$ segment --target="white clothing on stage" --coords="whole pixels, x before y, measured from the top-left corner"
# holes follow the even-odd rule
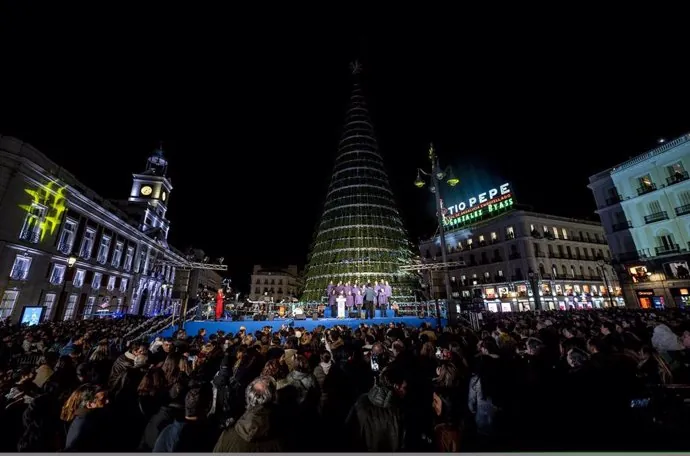
[[[336,299],[337,303],[337,317],[340,318],[345,318],[345,306],[346,298],[341,296]]]

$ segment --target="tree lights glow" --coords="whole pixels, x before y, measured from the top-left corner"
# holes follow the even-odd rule
[[[400,301],[413,301],[413,278],[409,273],[400,271],[400,267],[411,264],[412,250],[395,203],[362,92],[356,80],[353,90],[337,157],[321,220],[317,230],[306,272],[305,289],[302,299],[308,301],[316,301],[325,296],[327,286],[331,281],[356,282],[363,283],[388,280],[393,289],[393,299]],[[353,64],[352,69],[355,76],[361,72],[361,65]]]
[[[66,203],[65,194],[67,186],[60,187],[57,183],[51,181],[44,185],[41,185],[37,188],[27,188],[23,191],[31,197],[31,202],[28,204],[21,204],[18,206],[29,214],[28,222],[30,226],[37,223],[40,234],[38,239],[42,242],[48,232],[53,235],[62,220],[62,215],[67,208]],[[34,208],[38,206],[47,210],[45,217],[39,218],[32,216]]]

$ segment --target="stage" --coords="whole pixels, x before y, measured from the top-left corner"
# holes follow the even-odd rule
[[[373,319],[365,320],[349,318],[343,319],[320,319],[316,320],[309,318],[304,320],[284,319],[276,319],[272,321],[255,321],[251,320],[237,321],[225,320],[215,321],[211,320],[199,321],[190,321],[185,324],[185,329],[190,336],[196,335],[199,329],[203,328],[207,330],[208,334],[213,334],[220,330],[226,333],[234,333],[238,332],[240,327],[245,327],[248,333],[253,333],[257,331],[261,331],[265,326],[271,326],[274,332],[279,330],[284,325],[292,327],[302,327],[309,331],[320,325],[327,327],[331,327],[337,325],[345,325],[351,328],[355,328],[364,323],[368,325],[379,325],[392,323],[404,323],[409,326],[419,327],[424,321],[436,326],[438,321],[434,318],[423,318],[407,316],[404,317],[378,317]],[[170,337],[176,328],[170,327],[158,334],[166,337]],[[442,320],[444,326],[446,322]]]

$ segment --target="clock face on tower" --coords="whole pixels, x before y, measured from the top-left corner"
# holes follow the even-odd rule
[[[142,195],[147,196],[149,196],[152,192],[152,188],[149,186],[143,186],[140,191]]]

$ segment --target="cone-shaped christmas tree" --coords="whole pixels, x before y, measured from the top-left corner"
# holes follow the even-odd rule
[[[306,301],[317,301],[326,296],[326,289],[329,283],[347,282],[363,284],[384,280],[389,282],[393,290],[393,299],[402,302],[414,300],[413,288],[414,278],[408,273],[400,273],[399,267],[411,264],[412,250],[392,193],[359,82],[360,65],[356,62],[351,65],[355,81],[330,185],[327,193],[325,207],[319,224],[306,271],[305,291],[302,299]]]

